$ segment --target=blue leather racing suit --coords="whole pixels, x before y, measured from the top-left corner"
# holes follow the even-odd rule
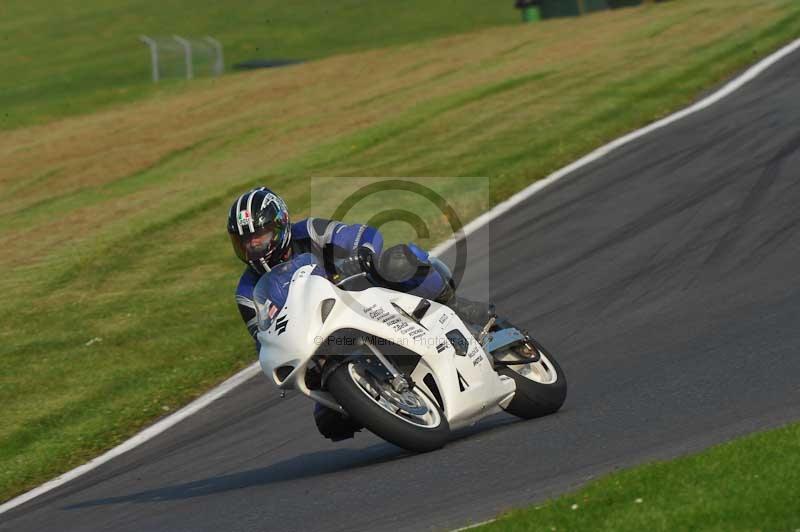
[[[305,265],[315,263],[321,266],[315,269],[311,274],[325,276],[331,281],[336,276],[348,275],[359,272],[358,251],[362,246],[367,248],[378,258],[383,250],[383,237],[377,229],[361,224],[349,225],[341,222],[318,218],[308,218],[291,225],[291,254],[289,260],[278,265],[265,275],[269,276],[268,297],[274,307],[273,311],[278,311],[285,305],[289,283],[295,271]],[[236,292],[236,300],[241,315],[254,340],[258,330],[253,291],[261,276],[248,267],[241,276]],[[424,279],[416,283],[410,292],[425,298],[434,299],[443,292],[446,281],[436,270],[430,270]],[[428,262],[428,253],[412,244],[408,246],[420,261]]]

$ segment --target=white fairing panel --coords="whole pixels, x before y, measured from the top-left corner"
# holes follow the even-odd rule
[[[267,329],[259,332],[258,337],[261,344],[260,363],[265,374],[281,388],[293,388],[330,407],[339,408],[330,393],[308,390],[305,381],[305,371],[314,354],[325,345],[332,333],[344,329],[354,329],[387,340],[423,357],[411,375],[415,383],[434,399],[435,395],[425,384],[425,378],[429,373],[434,378],[443,403],[445,415],[452,428],[463,426],[497,410],[512,399],[515,389],[514,380],[496,374],[480,345],[451,309],[433,302],[419,324],[408,317],[421,299],[412,295],[377,287],[357,292],[347,292],[339,289],[323,277],[310,275],[315,266],[310,264],[299,269],[293,276],[286,304],[276,315]],[[445,334],[457,328],[468,341],[465,356],[458,355]],[[325,300],[334,300],[333,306],[323,323],[323,305],[330,309],[330,302]],[[358,347],[353,345],[353,351],[358,353]]]

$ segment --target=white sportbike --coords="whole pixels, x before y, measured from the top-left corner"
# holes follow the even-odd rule
[[[529,420],[559,410],[566,397],[566,379],[557,362],[535,339],[513,327],[499,328],[492,317],[481,330],[466,325],[449,307],[412,295],[376,286],[357,291],[343,290],[323,277],[311,274],[315,265],[307,265],[294,272],[284,308],[270,316],[264,276],[254,291],[259,325],[260,364],[267,377],[283,390],[294,389],[325,406],[352,418],[378,436],[410,451],[427,452],[444,446],[453,430],[473,423],[501,410]]]

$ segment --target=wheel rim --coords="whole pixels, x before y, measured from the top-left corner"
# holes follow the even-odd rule
[[[558,377],[555,367],[543,351],[534,345],[531,345],[532,349],[536,350],[540,356],[538,361],[527,364],[516,364],[507,366],[520,375],[528,379],[541,384],[553,384],[557,381]],[[501,355],[494,357],[498,360],[506,362],[517,360],[522,360],[526,358],[530,358],[531,354],[525,354],[519,353],[515,350],[509,350]]]
[[[417,388],[411,389],[401,393],[393,390],[389,384],[380,382],[370,374],[362,369],[356,364],[351,361],[348,365],[348,373],[358,389],[384,410],[399,419],[410,424],[425,428],[437,428],[441,422],[441,416],[433,401]]]

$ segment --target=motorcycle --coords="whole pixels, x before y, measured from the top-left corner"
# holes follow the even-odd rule
[[[410,294],[375,285],[359,290],[343,289],[351,277],[335,284],[320,275],[312,275],[315,264],[300,267],[292,276],[285,305],[279,310],[269,303],[265,275],[254,290],[257,314],[260,365],[265,375],[283,390],[295,390],[323,405],[350,417],[378,436],[411,452],[428,452],[444,446],[454,430],[471,424],[502,410],[527,420],[557,412],[566,398],[566,377],[554,357],[530,335],[491,316],[481,328],[464,322],[450,307]]]

